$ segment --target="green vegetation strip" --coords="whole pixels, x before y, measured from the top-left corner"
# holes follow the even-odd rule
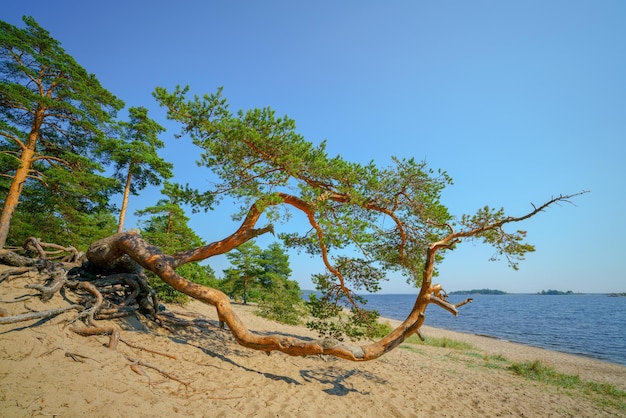
[[[475,358],[483,359],[482,365],[487,368],[494,369],[507,370],[518,376],[548,385],[570,390],[574,390],[589,397],[599,406],[613,408],[619,411],[626,411],[626,392],[610,384],[580,380],[580,376],[561,373],[537,360],[528,362],[512,362],[499,354],[492,355],[480,354],[477,348],[468,343],[447,338],[438,338],[428,337],[424,342],[414,335],[407,339],[401,347],[415,352],[424,353],[414,348],[418,345],[444,348],[456,350],[467,356],[467,365],[476,365]]]
[[[566,389],[572,389],[579,390],[589,396],[598,395],[601,397],[594,396],[594,400],[602,405],[614,407],[621,411],[626,411],[626,392],[621,390],[610,384],[586,381],[582,381],[578,376],[565,374],[558,372],[552,368],[545,365],[536,360],[531,362],[513,363],[507,368],[515,374],[536,381]]]
[[[448,348],[458,350],[477,350],[472,344],[461,341],[456,340],[445,337],[441,338],[435,337],[429,337],[423,342],[417,335],[413,335],[405,340],[404,344],[411,344],[424,345],[436,347]]]

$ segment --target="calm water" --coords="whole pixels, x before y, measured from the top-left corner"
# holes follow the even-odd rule
[[[480,334],[548,349],[591,357],[607,361],[626,365],[626,297],[611,297],[599,294],[581,295],[552,295],[509,294],[505,295],[470,295],[474,299],[473,303],[461,307],[457,317],[432,304],[427,308],[425,325],[474,334]],[[408,315],[415,301],[415,295],[368,295],[366,308],[378,310],[381,316],[402,320]],[[448,300],[452,303],[457,303],[469,296],[463,295],[451,295]]]

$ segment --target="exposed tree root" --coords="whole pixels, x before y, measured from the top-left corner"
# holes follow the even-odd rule
[[[80,252],[75,248],[71,246],[69,247],[65,247],[52,243],[44,243],[38,238],[30,237],[22,244],[22,248],[27,251],[36,251],[39,255],[40,259],[45,260],[56,260],[65,263],[75,264],[80,262],[84,254]]]
[[[74,327],[70,328],[70,330],[81,336],[108,335],[109,339],[108,348],[116,351],[120,338],[120,334],[118,330],[112,327],[100,327],[93,326],[89,327],[82,327],[84,328]]]
[[[12,250],[8,249],[0,249],[0,263],[9,266],[23,268],[25,272],[27,268],[34,267],[38,264],[42,264],[39,259],[35,259],[28,257],[19,254],[17,249]]]
[[[55,267],[48,269],[52,279],[51,285],[47,286],[36,284],[30,284],[26,285],[26,288],[33,289],[40,291],[41,293],[40,297],[43,302],[47,302],[66,284],[68,272],[65,269],[61,268],[57,265],[52,265]]]
[[[0,278],[13,277],[29,274],[39,277],[43,284],[35,283],[26,284],[26,288],[36,290],[40,299],[45,303],[57,295],[64,289],[73,293],[78,302],[60,308],[11,316],[5,310],[0,308],[0,325],[17,323],[31,320],[52,318],[72,310],[80,312],[67,322],[73,325],[68,329],[81,336],[109,336],[107,347],[117,351],[120,342],[134,349],[176,360],[176,356],[134,344],[122,339],[119,330],[112,326],[100,326],[98,320],[109,319],[136,314],[142,315],[167,328],[164,323],[180,326],[217,327],[209,321],[199,318],[190,320],[179,318],[168,312],[158,312],[158,301],[155,293],[148,284],[146,276],[135,268],[133,273],[112,273],[106,276],[95,275],[80,267],[74,266],[69,270],[66,262],[62,262],[37,259],[26,261],[26,257],[4,257],[22,264],[30,264],[32,267],[17,267],[4,272]],[[154,384],[145,369],[152,369],[167,379],[178,382],[188,389],[190,384],[162,369],[137,358],[122,354],[130,363],[131,370],[147,378],[149,386]],[[73,352],[66,352],[65,356],[77,362],[83,362],[87,359],[96,360]],[[38,240],[31,240],[30,244],[36,249],[41,247]],[[47,253],[37,250],[37,255],[47,257]],[[19,302],[25,300],[21,298],[2,303]]]
[[[34,267],[15,267],[17,268],[12,268],[5,271],[4,273],[0,274],[0,283],[12,276],[17,277],[29,272],[38,270]]]
[[[12,316],[0,317],[0,324],[8,324],[22,322],[31,320],[36,319],[45,319],[49,318],[54,317],[70,310],[77,310],[81,311],[85,308],[80,305],[71,305],[61,308],[44,311],[37,312],[33,312]]]
[[[61,308],[38,312],[33,312],[12,316],[0,316],[0,324],[7,324],[39,319],[50,318],[71,310],[78,310],[79,314],[68,323],[83,321],[84,326],[73,325],[70,329],[81,336],[109,335],[108,347],[115,350],[120,340],[119,331],[112,327],[103,327],[96,324],[96,320],[117,318],[134,314],[139,311],[154,319],[158,304],[154,291],[150,288],[144,275],[135,273],[114,273],[105,277],[95,276],[74,264],[70,265],[70,270],[66,261],[47,261],[48,253],[44,251],[41,243],[36,239],[29,239],[24,245],[32,247],[40,258],[35,260],[18,255],[14,257],[8,256],[3,259],[14,262],[38,267],[19,267],[9,270],[1,277],[16,276],[27,273],[36,274],[45,284],[30,283],[24,286],[29,289],[37,290],[42,301],[47,302],[63,289],[68,289],[76,295],[78,302]],[[43,244],[47,247],[55,247],[60,251],[68,249],[50,244]],[[67,256],[61,259],[68,260]],[[10,301],[17,302],[21,300]]]

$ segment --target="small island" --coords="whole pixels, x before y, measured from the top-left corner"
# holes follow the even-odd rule
[[[537,293],[537,294],[544,295],[572,295],[575,293],[574,292],[570,290],[566,291],[562,291],[550,289],[546,290],[542,290],[542,291]]]
[[[618,293],[611,293],[607,296],[612,297],[626,297],[626,292],[622,292]]]
[[[508,293],[506,292],[501,290],[489,289],[474,289],[470,290],[465,290],[453,291],[448,294],[461,295],[473,295],[477,294],[490,295],[503,295]]]

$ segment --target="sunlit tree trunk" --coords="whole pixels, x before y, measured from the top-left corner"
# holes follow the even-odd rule
[[[126,182],[124,190],[122,205],[120,213],[117,232],[119,233],[123,232],[125,219],[125,215],[127,210],[129,194],[130,194],[130,190],[132,178],[132,162],[129,166],[128,173],[126,177]]]
[[[20,142],[21,151],[20,160],[20,164],[15,173],[8,192],[0,219],[0,248],[3,248],[6,242],[12,217],[16,208],[26,180],[30,171],[34,157],[37,139],[39,134],[39,129],[41,125],[40,121],[43,117],[43,110],[37,111],[38,117],[33,124],[33,128],[30,132],[26,146]]]

